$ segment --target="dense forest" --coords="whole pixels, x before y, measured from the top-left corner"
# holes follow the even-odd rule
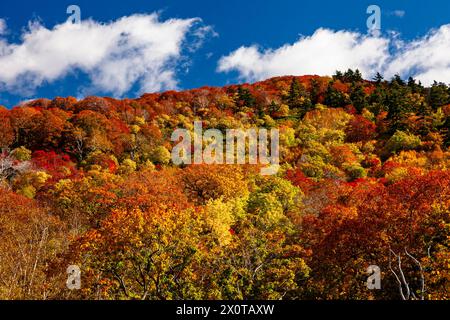
[[[379,73],[372,81],[364,80],[358,71],[347,70],[328,77],[310,76],[273,78],[258,83],[144,94],[141,98],[120,100],[104,97],[37,99],[9,109],[0,107],[0,299],[450,299],[450,87],[440,82],[426,88],[413,79],[384,79]],[[171,161],[171,134],[177,127],[192,130],[194,121],[202,121],[203,127],[224,130],[232,128],[278,128],[280,133],[280,169],[276,175],[262,176],[257,165],[173,165]],[[67,267],[75,264],[81,268],[81,290],[70,290],[66,287]],[[381,273],[381,290],[369,290],[366,284],[369,265],[379,266]]]

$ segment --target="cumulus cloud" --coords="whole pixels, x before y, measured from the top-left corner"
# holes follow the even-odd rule
[[[430,31],[426,36],[409,43],[402,43],[402,45],[386,69],[386,74],[400,74],[405,75],[409,74],[420,80],[425,84],[429,85],[435,80],[450,83],[450,24],[439,27],[439,29]]]
[[[91,20],[82,21],[81,24],[63,23],[49,29],[39,23],[31,23],[27,31],[23,33],[21,43],[16,44],[0,40],[0,64],[2,68],[0,75],[0,89],[16,91],[33,90],[46,83],[55,81],[78,71],[84,72],[91,80],[90,87],[103,92],[107,92],[120,97],[137,86],[139,93],[177,88],[177,63],[182,60],[184,47],[189,45],[188,41],[192,41],[197,49],[210,30],[207,26],[203,26],[198,18],[160,21],[158,14],[132,15],[107,23],[101,23]]]
[[[432,30],[422,37],[412,41],[403,41],[399,39],[399,35],[392,33],[386,36],[374,37],[355,32],[345,31],[335,31],[327,29],[319,29],[312,35],[308,37],[302,37],[293,44],[288,44],[276,49],[268,49],[264,50],[255,45],[247,47],[243,46],[220,59],[218,65],[218,72],[224,72],[237,71],[240,78],[249,81],[261,80],[272,76],[313,74],[324,75],[332,75],[336,70],[359,69],[365,78],[370,78],[377,72],[382,72],[387,78],[399,73],[403,77],[413,76],[427,85],[431,84],[434,80],[450,83],[450,24],[442,26],[436,30]]]
[[[220,71],[238,70],[242,78],[249,80],[257,80],[273,76],[292,74],[315,74],[328,75],[333,73],[337,70],[351,68],[359,68],[363,74],[369,74],[374,70],[378,70],[384,63],[388,56],[388,43],[387,39],[365,36],[355,32],[341,31],[336,32],[326,29],[318,29],[312,36],[300,38],[296,43],[285,45],[275,50],[271,49],[261,51],[257,46],[242,47],[229,55],[220,59],[218,69]]]

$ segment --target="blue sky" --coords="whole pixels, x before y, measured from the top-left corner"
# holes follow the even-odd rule
[[[438,81],[450,82],[450,58],[439,52],[448,48],[448,29],[442,29],[434,35],[432,31],[450,23],[450,2],[445,0],[429,1],[407,0],[385,1],[367,1],[359,0],[337,1],[263,0],[255,1],[158,0],[96,1],[17,0],[0,2],[0,17],[4,23],[0,23],[0,104],[10,107],[22,101],[38,97],[73,96],[81,98],[85,95],[92,94],[126,97],[135,97],[146,91],[175,88],[186,89],[207,85],[216,86],[243,81],[253,81],[279,74],[307,74],[314,70],[318,73],[327,73],[333,66],[330,61],[338,66],[352,66],[362,64],[363,73],[369,76],[376,67],[389,74],[396,73],[417,75],[425,81],[436,76]],[[117,33],[136,32],[135,26],[149,26],[149,35],[170,19],[176,19],[178,24],[154,45],[159,48],[169,46],[171,41],[180,40],[175,47],[155,58],[157,69],[148,71],[154,65],[145,63],[153,58],[154,48],[141,53],[145,40],[124,50],[118,49],[117,42],[112,50],[119,50],[120,59],[112,58],[102,51],[94,62],[88,61],[92,51],[82,41],[74,46],[83,51],[66,62],[63,54],[54,61],[61,66],[49,73],[54,64],[40,56],[47,54],[43,48],[57,52],[59,39],[72,31],[59,31],[58,37],[38,36],[25,46],[24,34],[36,35],[38,31],[54,32],[55,26],[64,24],[67,19],[66,8],[72,4],[80,6],[83,23],[90,18],[95,24],[84,28],[85,34],[104,33],[104,39],[109,37],[100,24],[112,24]],[[366,9],[371,3],[381,7],[381,37],[367,40]],[[125,24],[115,24],[121,17],[146,17],[155,12],[159,15],[156,22],[145,23],[132,18]],[[105,41],[101,38],[92,42],[98,51],[110,47],[115,40]],[[124,65],[133,72],[117,68],[123,74],[113,74],[104,69],[115,64]],[[436,53],[422,62],[428,48]],[[127,61],[127,52],[136,53],[134,61]],[[135,70],[136,62],[142,61],[144,66]],[[126,41],[141,39],[137,33]],[[185,22],[193,18],[200,18],[201,22]],[[34,27],[28,27],[30,21],[35,22]],[[27,67],[23,66],[26,59]]]

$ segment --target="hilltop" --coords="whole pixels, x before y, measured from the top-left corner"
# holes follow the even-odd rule
[[[135,99],[117,99],[103,97],[36,99],[10,109],[0,108],[0,250],[1,271],[0,298],[117,299],[399,299],[399,288],[394,274],[389,268],[392,259],[402,256],[406,283],[417,296],[424,295],[419,279],[423,275],[429,299],[447,299],[450,216],[450,87],[440,82],[426,88],[412,78],[404,80],[397,76],[386,81],[379,73],[374,80],[364,80],[358,71],[349,70],[329,77],[309,76],[285,76],[254,83],[145,94]],[[171,156],[173,131],[178,128],[193,129],[194,121],[202,121],[204,128],[226,129],[277,128],[280,133],[280,170],[276,176],[261,176],[256,165],[172,165]],[[78,291],[68,291],[65,285],[67,265],[80,265],[84,286]],[[374,264],[383,270],[383,290],[367,290],[365,274],[367,267]]]

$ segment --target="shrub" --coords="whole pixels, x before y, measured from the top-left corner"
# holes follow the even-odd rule
[[[394,135],[390,138],[386,144],[386,149],[388,152],[392,154],[402,150],[411,150],[416,148],[420,146],[421,142],[420,138],[414,135],[401,131],[396,131]]]

